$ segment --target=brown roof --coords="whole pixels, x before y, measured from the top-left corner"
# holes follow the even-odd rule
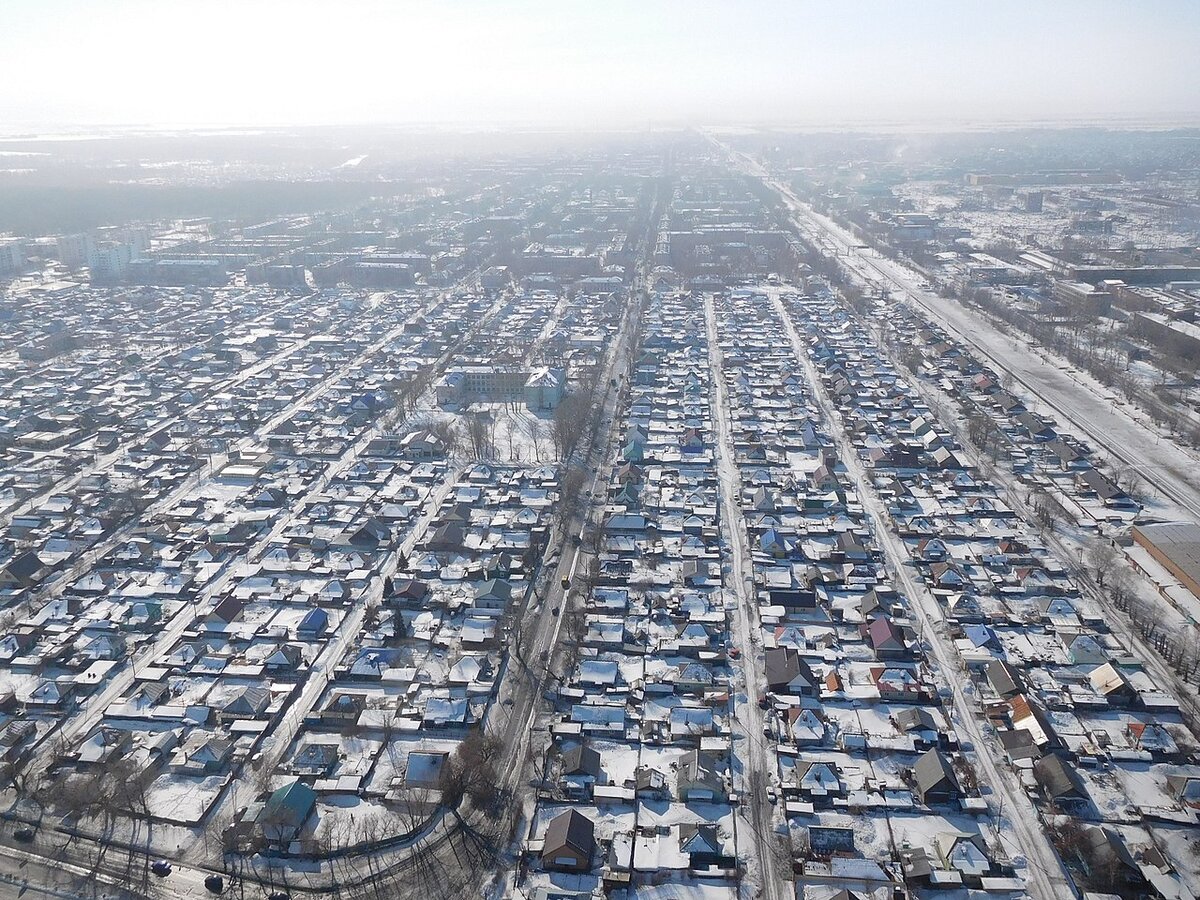
[[[573,809],[556,816],[548,825],[544,837],[542,855],[553,858],[561,849],[569,848],[586,858],[590,858],[595,847],[594,832],[594,823]]]

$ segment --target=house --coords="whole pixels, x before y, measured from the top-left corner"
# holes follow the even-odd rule
[[[81,744],[77,752],[77,761],[79,765],[102,765],[114,757],[119,758],[125,755],[132,742],[131,733],[126,730],[102,726],[95,729],[91,735]]]
[[[872,649],[876,657],[880,659],[893,659],[907,657],[908,649],[902,634],[892,621],[887,616],[878,616],[862,627],[865,639]]]
[[[1153,867],[1140,865],[1119,833],[1102,826],[1084,826],[1082,833],[1082,840],[1074,855],[1084,871],[1099,874],[1118,896],[1128,895],[1143,896],[1143,892],[1139,889],[1145,882],[1145,870],[1153,871]],[[1187,897],[1173,890],[1170,894],[1164,895],[1156,891],[1155,896]],[[1126,885],[1134,886],[1133,891],[1121,890]]]
[[[1081,493],[1094,495],[1107,506],[1128,506],[1131,502],[1130,496],[1116,484],[1099,472],[1093,469],[1088,469],[1076,474],[1076,484]]]
[[[52,679],[44,678],[34,687],[25,700],[25,706],[29,709],[56,709],[61,707],[74,690],[74,682],[67,679]]]
[[[680,825],[679,838],[680,853],[688,855],[690,869],[707,869],[711,867],[728,865],[730,861],[725,853],[717,825],[709,823],[698,824],[686,823]]]
[[[837,766],[833,762],[821,761],[798,761],[794,768],[797,787],[802,795],[808,799],[816,801],[823,801],[833,796],[840,796],[844,791],[845,787],[839,775]]]
[[[439,783],[444,769],[450,757],[448,752],[442,751],[412,751],[407,755],[405,763],[404,784],[407,787],[436,788]]]
[[[1136,690],[1121,671],[1113,663],[1109,662],[1096,668],[1089,673],[1089,681],[1093,689],[1107,700],[1110,705],[1123,707],[1131,705],[1138,700],[1138,695]]]
[[[307,612],[296,628],[296,635],[298,639],[311,641],[321,637],[327,629],[329,617],[327,611],[317,606]]]
[[[1168,792],[1183,806],[1200,810],[1200,769],[1193,768],[1171,773],[1166,776]]]
[[[1048,424],[1040,417],[1026,411],[1016,416],[1018,430],[1031,440],[1040,443],[1052,441],[1059,436],[1054,428]]]
[[[282,644],[274,649],[263,662],[265,669],[272,674],[282,674],[298,670],[303,662],[303,652],[301,647],[295,644]]]
[[[493,578],[479,584],[476,589],[474,599],[476,607],[494,609],[505,609],[512,598],[512,585],[508,581]]]
[[[1027,732],[1035,745],[1042,749],[1057,745],[1059,741],[1057,734],[1044,711],[1025,694],[1015,696],[1009,701],[1010,717],[1013,728]]]
[[[217,625],[229,625],[240,619],[246,605],[246,601],[232,594],[225,597],[214,606],[206,619],[207,623]]]
[[[34,551],[26,551],[15,556],[0,571],[0,588],[19,588],[26,587],[37,581],[44,568],[42,561]]]
[[[727,796],[723,780],[718,773],[716,756],[711,752],[699,750],[691,750],[684,754],[679,761],[677,781],[679,798],[685,802],[700,801],[707,802],[724,800]]]
[[[778,647],[765,650],[765,671],[768,690],[777,694],[807,696],[816,694],[816,677],[807,663],[794,648]]]
[[[1129,722],[1126,726],[1125,733],[1132,747],[1150,752],[1154,758],[1172,758],[1178,755],[1180,751],[1179,747],[1172,735],[1162,724],[1155,722]]]
[[[633,783],[635,790],[636,796],[659,800],[670,800],[669,781],[666,774],[660,769],[650,766],[642,765],[635,769]]]
[[[1091,468],[1091,462],[1088,456],[1062,438],[1058,437],[1048,442],[1044,446],[1046,450],[1057,463],[1063,471],[1069,471],[1078,472]]]
[[[300,777],[320,779],[330,775],[338,761],[338,745],[328,743],[308,743],[297,750],[287,765],[290,772]]]
[[[592,858],[596,848],[594,822],[572,809],[560,814],[550,821],[545,831],[540,858],[544,869],[571,872],[585,872],[590,870]]]
[[[928,709],[918,706],[912,706],[899,710],[894,714],[893,719],[897,728],[904,733],[909,734],[916,732],[935,739],[939,731],[936,721]]]
[[[594,785],[602,783],[603,775],[600,754],[592,748],[582,744],[564,751],[562,755],[561,784],[566,795],[590,799]]]
[[[273,845],[286,847],[299,836],[316,803],[316,793],[298,780],[273,791],[255,819],[255,826],[264,841]]]
[[[931,748],[921,755],[913,765],[912,772],[914,791],[923,804],[929,805],[948,802],[959,797],[962,792],[953,769],[943,754],[935,748]]]
[[[27,749],[24,745],[36,735],[37,727],[35,722],[25,719],[12,719],[0,729],[0,761],[11,763],[16,761],[24,755]]]
[[[1087,802],[1088,797],[1081,780],[1074,767],[1070,765],[1059,755],[1052,753],[1043,756],[1034,762],[1033,767],[1034,776],[1048,800],[1060,806],[1069,806],[1076,807]]]
[[[429,430],[423,429],[409,433],[400,442],[400,446],[403,456],[409,459],[429,460],[443,457],[445,453],[445,444],[436,434]]]
[[[1003,699],[1008,699],[1023,692],[1025,688],[1020,674],[1006,662],[999,660],[991,660],[984,666],[984,674],[989,684],[998,696]]]
[[[1109,656],[1095,635],[1084,633],[1062,636],[1062,642],[1069,662],[1075,665],[1090,665],[1099,667],[1108,662]]]
[[[934,839],[934,848],[943,869],[957,871],[966,879],[977,879],[990,871],[992,866],[983,837],[977,833],[973,834],[960,831],[945,831],[937,834]]]
[[[270,702],[270,692],[266,687],[248,686],[241,689],[224,704],[221,709],[221,718],[227,721],[233,719],[251,719],[260,717],[266,712]]]
[[[415,579],[406,577],[393,580],[389,578],[384,581],[384,597],[392,603],[399,604],[421,605],[429,593],[429,587],[425,582]]]
[[[202,731],[193,731],[187,735],[184,744],[176,749],[174,757],[171,762],[171,769],[179,774],[200,775],[212,775],[222,771],[233,750],[235,745],[233,740],[214,736]]]
[[[798,746],[819,745],[825,740],[828,726],[827,721],[822,713],[812,709],[789,705],[783,714],[786,725],[787,732],[793,742]]]
[[[918,679],[916,671],[902,666],[894,666],[884,667],[871,667],[870,674],[881,699],[888,701],[928,703],[930,694]]]
[[[391,541],[391,530],[387,525],[374,517],[370,517],[363,524],[348,537],[348,544],[357,549],[367,551],[373,551]]]

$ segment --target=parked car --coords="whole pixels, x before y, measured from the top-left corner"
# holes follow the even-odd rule
[[[22,827],[14,830],[13,837],[18,841],[24,843],[31,843],[34,837],[34,829],[27,827]]]
[[[151,864],[150,868],[153,874],[161,878],[167,877],[172,871],[172,867],[170,863],[165,860],[160,859]]]
[[[224,885],[223,877],[219,875],[211,875],[206,877],[204,883],[206,888],[210,893],[219,894],[223,891]]]

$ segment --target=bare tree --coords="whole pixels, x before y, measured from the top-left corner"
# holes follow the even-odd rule
[[[439,782],[444,804],[456,814],[459,805],[464,797],[469,798],[474,808],[496,814],[495,803],[500,797],[498,773],[495,766],[503,746],[501,741],[493,735],[486,735],[480,730],[475,730],[459,745],[454,754],[443,767]]]
[[[474,459],[481,460],[495,458],[494,433],[491,414],[478,412],[469,416],[467,420],[467,435],[471,454]]]
[[[453,419],[444,418],[435,420],[429,424],[429,431],[441,441],[448,456],[452,456],[461,451],[463,446],[461,429]]]
[[[1120,563],[1117,552],[1110,542],[1100,540],[1096,540],[1089,543],[1086,552],[1086,563],[1093,572],[1097,585],[1102,588],[1109,573],[1115,569]]]

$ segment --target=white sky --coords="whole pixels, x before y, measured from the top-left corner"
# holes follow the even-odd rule
[[[1195,120],[1200,114],[1200,0],[1156,0],[1148,3],[1065,0],[919,0],[802,2],[666,0],[364,2],[349,0],[0,0],[0,128],[125,124],[184,125],[413,123],[639,126],[654,124],[915,122],[1126,118]]]

